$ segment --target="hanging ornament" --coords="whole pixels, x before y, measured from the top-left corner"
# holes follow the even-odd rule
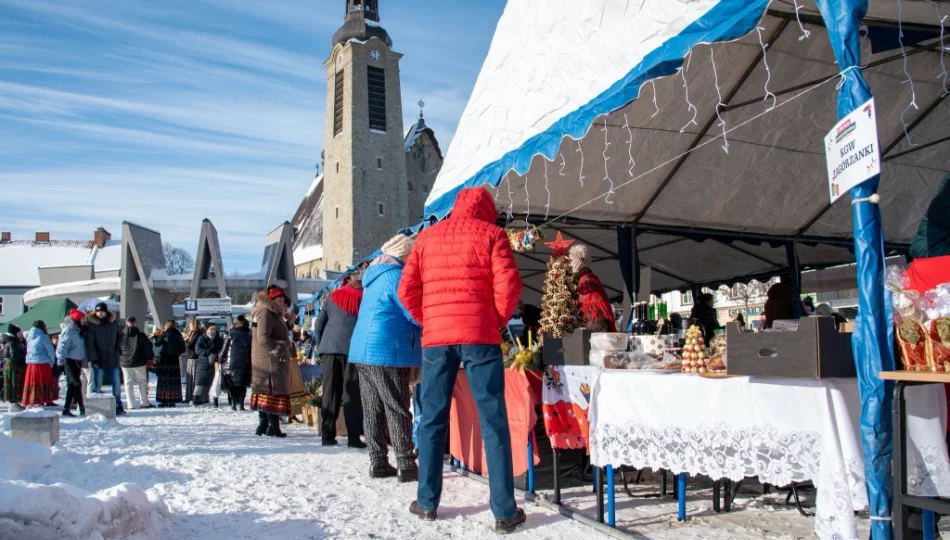
[[[507,229],[506,231],[512,250],[516,252],[533,252],[535,244],[544,238],[543,232],[536,227],[532,226],[527,229],[515,228]]]

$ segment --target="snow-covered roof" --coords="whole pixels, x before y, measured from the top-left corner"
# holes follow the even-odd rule
[[[79,266],[89,264],[91,241],[58,241],[54,240],[47,243],[40,243],[29,241],[13,241],[0,244],[0,287],[35,287],[40,285],[38,267],[61,266]]]
[[[121,240],[109,240],[103,248],[93,247],[88,263],[93,264],[96,272],[119,270],[121,267]]]
[[[294,264],[300,264],[322,258],[323,228],[323,210],[322,206],[323,196],[323,174],[318,174],[314,179],[291,221],[296,233],[294,241]],[[318,256],[312,257],[316,252],[320,252]]]
[[[323,245],[318,244],[294,249],[293,256],[295,265],[303,264],[322,259],[323,255]]]

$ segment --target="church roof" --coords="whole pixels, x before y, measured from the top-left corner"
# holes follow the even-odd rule
[[[322,258],[323,228],[323,174],[318,174],[314,179],[291,221],[295,234],[293,246],[294,252],[294,263],[299,265]]]
[[[431,139],[434,145],[440,159],[444,159],[433,130],[426,125],[423,118],[420,118],[419,121],[411,125],[405,132],[404,149],[406,153],[410,152],[412,147],[423,134],[427,133]]]

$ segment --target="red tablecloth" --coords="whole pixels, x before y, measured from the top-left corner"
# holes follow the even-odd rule
[[[527,455],[527,445],[529,435],[534,442],[534,427],[537,421],[535,405],[540,402],[541,384],[540,374],[531,372],[521,373],[514,370],[505,370],[505,395],[512,449],[513,473],[516,477],[526,472],[528,468]],[[483,446],[476,404],[473,399],[465,372],[460,370],[453,392],[452,404],[450,416],[450,454],[465,464],[466,468],[480,474],[488,474],[488,465]],[[538,464],[540,460],[536,444],[534,444],[534,463]]]

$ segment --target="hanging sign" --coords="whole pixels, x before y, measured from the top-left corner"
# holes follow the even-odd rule
[[[854,187],[880,173],[880,157],[874,100],[871,98],[840,121],[835,126],[825,137],[826,158],[828,171],[830,202],[834,203],[844,194]]]
[[[185,312],[186,316],[201,317],[219,317],[230,316],[232,313],[232,304],[230,298],[202,298],[198,299],[185,299]]]

